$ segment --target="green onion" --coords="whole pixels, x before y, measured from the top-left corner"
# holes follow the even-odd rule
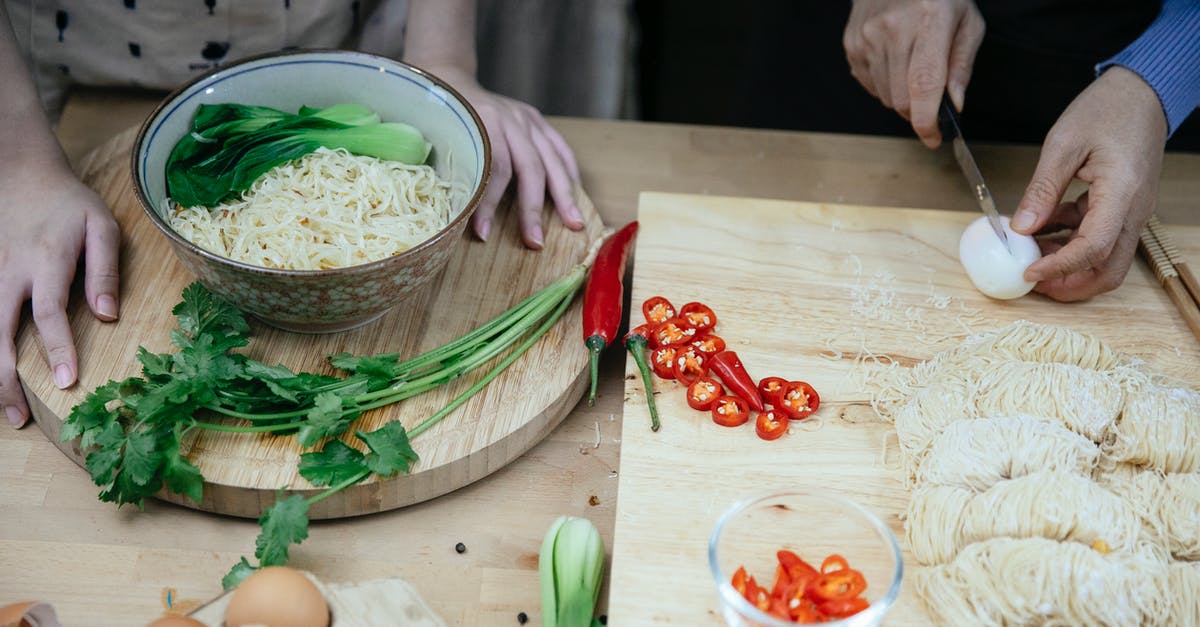
[[[603,577],[605,554],[603,542],[595,526],[587,519],[565,516],[557,519],[546,533],[539,555],[539,573],[542,597],[542,627],[590,627],[593,623],[593,616]]]

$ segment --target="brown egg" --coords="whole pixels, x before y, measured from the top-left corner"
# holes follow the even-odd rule
[[[0,627],[30,627],[30,623],[24,619],[24,615],[27,609],[36,604],[36,601],[28,601],[11,604],[0,608]]]
[[[205,624],[195,619],[185,616],[171,614],[167,614],[147,624],[147,627],[208,627]]]
[[[300,572],[286,567],[267,567],[255,572],[242,582],[233,593],[225,614],[225,627],[240,627],[254,625],[264,625],[268,627],[328,627],[330,618],[328,605],[316,585]]]

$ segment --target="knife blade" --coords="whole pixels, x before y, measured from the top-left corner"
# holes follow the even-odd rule
[[[941,103],[939,116],[943,139],[950,139],[956,160],[967,181],[971,187],[982,211],[987,218],[992,228],[1005,247],[1010,250],[1007,236],[989,190],[964,139],[958,114],[948,96],[944,93]]]

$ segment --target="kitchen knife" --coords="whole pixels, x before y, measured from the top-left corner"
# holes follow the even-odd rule
[[[951,141],[955,158],[967,181],[972,188],[981,209],[999,239],[1009,248],[1008,240],[990,192],[963,137],[959,117],[948,95],[944,94],[941,103],[939,116],[943,139]]]

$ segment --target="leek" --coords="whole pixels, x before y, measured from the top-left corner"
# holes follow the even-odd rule
[[[590,627],[595,624],[593,616],[602,581],[605,553],[603,542],[595,526],[587,519],[565,516],[557,519],[546,533],[539,555],[539,572],[542,600],[542,627]]]
[[[264,173],[284,163],[298,159],[322,147],[346,150],[353,154],[412,164],[421,164],[427,160],[431,147],[419,130],[407,124],[381,121],[379,116],[368,108],[355,104],[340,104],[320,109],[302,106],[297,114],[290,114],[266,107],[231,104],[200,105],[193,118],[191,132],[179,140],[168,158],[166,174],[169,195],[178,205],[211,207],[246,190]]]

